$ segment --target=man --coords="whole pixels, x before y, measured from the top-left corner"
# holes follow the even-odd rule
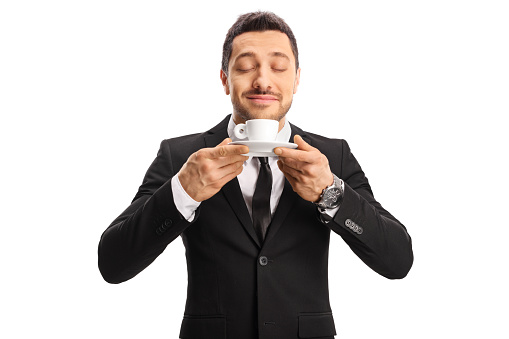
[[[233,114],[205,133],[164,140],[132,203],[103,233],[99,246],[99,268],[105,280],[111,283],[120,283],[133,277],[149,265],[176,237],[181,236],[185,245],[188,270],[188,293],[180,337],[197,339],[204,338],[333,338],[336,333],[328,296],[328,251],[330,230],[340,235],[357,255],[372,269],[391,280],[406,277],[413,261],[411,240],[404,227],[374,199],[368,181],[344,140],[330,139],[306,132],[288,122],[286,116],[298,87],[300,74],[296,41],[291,30],[282,19],[271,13],[256,12],[242,15],[230,29],[225,40],[220,77],[226,94],[231,96]],[[294,141],[299,149],[280,147],[273,149],[279,157],[258,158],[245,156],[250,151],[246,145],[229,145],[235,125],[256,118],[279,120],[278,140],[282,142]]]

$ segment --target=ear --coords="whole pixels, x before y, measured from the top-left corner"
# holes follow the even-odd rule
[[[228,77],[227,76],[222,69],[221,71],[220,69],[220,76],[224,90],[226,95],[229,95],[230,93],[228,81]]]
[[[296,76],[294,84],[293,94],[296,94],[298,87],[298,86],[300,82],[300,76],[301,68],[299,68],[296,73]]]

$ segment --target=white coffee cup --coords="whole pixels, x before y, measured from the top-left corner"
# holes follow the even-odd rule
[[[237,138],[242,139],[248,138],[251,141],[274,141],[277,137],[279,126],[279,122],[275,120],[265,119],[253,119],[247,121],[246,124],[238,124],[234,129],[234,133]]]

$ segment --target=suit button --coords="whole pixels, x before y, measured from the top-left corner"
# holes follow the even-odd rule
[[[268,260],[266,256],[261,256],[259,259],[259,264],[262,266],[266,266],[268,264]]]
[[[352,221],[349,219],[348,218],[345,222],[345,225],[350,228],[352,224]]]
[[[165,231],[169,228],[170,228],[170,227],[173,222],[172,223],[171,219],[166,219],[161,226],[161,228],[164,232]]]

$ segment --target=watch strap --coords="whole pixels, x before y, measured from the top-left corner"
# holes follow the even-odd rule
[[[314,204],[320,209],[335,208],[336,208],[340,206],[343,198],[344,192],[344,182],[334,174],[333,175],[334,180],[331,185],[327,187],[323,190],[319,200]],[[339,189],[340,194],[337,196],[338,202],[337,200],[337,205],[332,206],[328,206],[326,203],[327,197],[328,199],[327,195],[332,189],[336,189],[335,188]]]

